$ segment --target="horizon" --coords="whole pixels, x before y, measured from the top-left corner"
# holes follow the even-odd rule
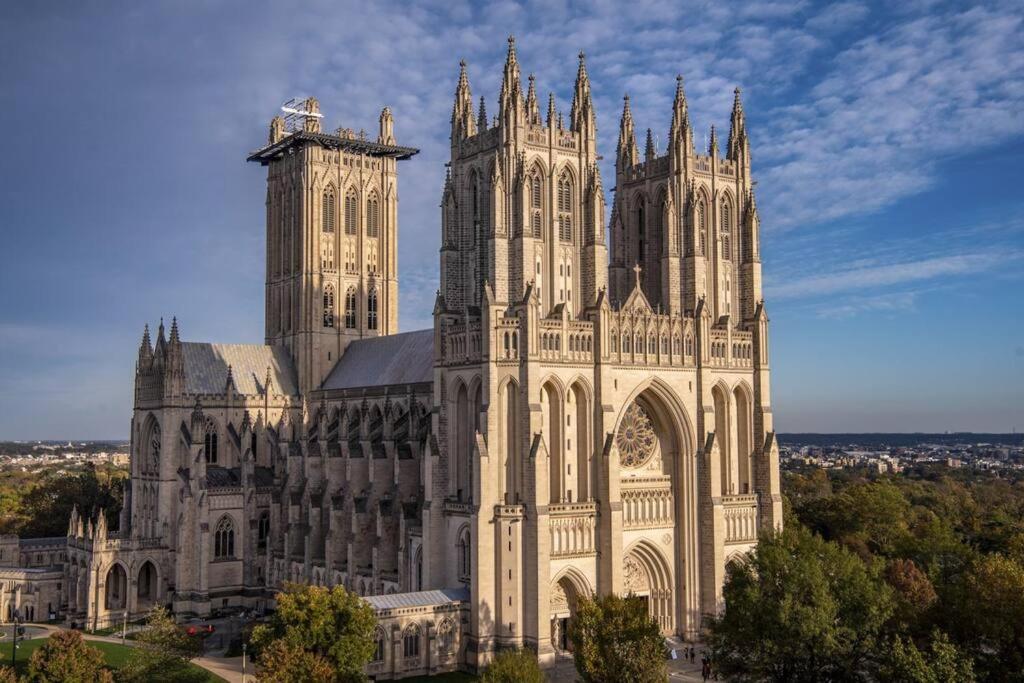
[[[559,108],[567,113],[578,50],[585,50],[596,104],[606,195],[623,93],[628,91],[640,139],[650,126],[663,151],[677,72],[683,74],[699,148],[711,123],[726,131],[734,86],[742,87],[761,216],[766,307],[771,321],[772,405],[779,434],[1013,434],[1024,428],[1024,305],[1020,300],[1024,255],[1024,168],[1024,52],[1020,11],[1010,1],[975,7],[948,2],[900,7],[853,1],[840,3],[755,3],[739,8],[687,8],[640,2],[627,17],[611,6],[549,8],[558,18],[538,25],[528,8],[513,3],[399,8],[384,2],[352,13],[345,3],[290,12],[269,3],[181,8],[171,3],[148,6],[8,6],[0,11],[5,69],[0,82],[15,103],[0,112],[7,131],[25,131],[27,122],[45,134],[11,135],[2,163],[6,256],[0,275],[0,346],[0,441],[62,440],[45,433],[107,434],[130,428],[134,363],[143,326],[175,315],[187,341],[263,342],[264,173],[244,157],[265,142],[267,125],[283,101],[300,94],[319,97],[327,131],[340,125],[373,130],[381,106],[392,106],[398,143],[423,150],[399,169],[400,332],[429,327],[438,267],[441,196],[451,103],[461,57],[467,59],[473,94],[494,109],[508,33],[515,33],[524,75],[535,72],[540,94],[554,89]],[[386,22],[391,32],[388,51],[368,27]]]

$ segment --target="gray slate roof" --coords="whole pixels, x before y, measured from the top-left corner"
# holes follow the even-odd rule
[[[272,394],[298,395],[296,375],[290,356],[284,347],[248,344],[222,344],[191,342],[182,343],[185,377],[185,392],[191,394],[223,394],[226,385],[228,366],[231,366],[234,382],[239,394],[256,395],[263,393],[268,367],[274,384]]]
[[[459,601],[466,602],[470,600],[470,591],[465,588],[445,588],[445,589],[372,596],[364,598],[376,610],[414,607],[437,606]]]
[[[433,378],[433,329],[427,329],[411,332],[356,340],[350,344],[322,385],[322,389],[345,389],[431,382]]]

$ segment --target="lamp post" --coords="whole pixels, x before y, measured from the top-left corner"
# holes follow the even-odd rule
[[[242,683],[246,683],[246,661],[247,649],[247,645],[243,640],[242,647]]]
[[[122,645],[125,645],[126,635],[126,625],[128,614],[127,608],[123,613],[122,636]]]

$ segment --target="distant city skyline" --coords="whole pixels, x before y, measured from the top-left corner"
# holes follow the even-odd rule
[[[779,432],[1007,432],[1024,430],[1024,277],[1024,170],[1024,52],[1020,7],[1013,4],[906,3],[899,8],[855,2],[748,3],[741,7],[705,6],[698,13],[668,2],[634,2],[627,16],[615,5],[547,7],[541,25],[528,4],[444,4],[399,10],[388,2],[356,7],[334,2],[297,12],[269,3],[202,5],[10,5],[0,10],[1,85],[10,102],[0,113],[8,137],[0,168],[4,244],[0,293],[0,439],[120,439],[129,433],[134,355],[145,323],[177,315],[185,340],[263,341],[264,177],[243,158],[266,141],[266,125],[283,101],[297,94],[318,96],[328,131],[340,126],[373,131],[382,105],[393,108],[397,141],[423,150],[403,167],[400,183],[400,329],[426,328],[437,281],[441,194],[452,96],[461,57],[468,61],[476,99],[483,95],[493,114],[507,33],[516,33],[524,75],[535,69],[538,92],[554,91],[559,109],[568,113],[576,53],[585,50],[595,97],[605,187],[609,188],[622,94],[628,92],[641,139],[648,126],[663,150],[677,73],[684,75],[698,146],[712,123],[726,131],[733,86],[742,86],[762,221],[765,294],[772,323],[771,353],[775,426]],[[383,26],[391,34],[385,49],[375,37]]]

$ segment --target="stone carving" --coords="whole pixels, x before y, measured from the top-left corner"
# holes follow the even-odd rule
[[[638,593],[647,590],[649,586],[646,572],[637,559],[631,555],[625,558],[624,565],[624,586],[627,592]]]
[[[630,468],[640,467],[649,461],[654,452],[656,443],[656,436],[650,419],[646,411],[635,402],[628,407],[620,425],[616,438],[616,442],[620,455],[620,463],[623,467]]]
[[[568,598],[560,582],[552,587],[550,595],[550,609],[551,613],[556,614],[564,613],[569,611],[569,607]]]

